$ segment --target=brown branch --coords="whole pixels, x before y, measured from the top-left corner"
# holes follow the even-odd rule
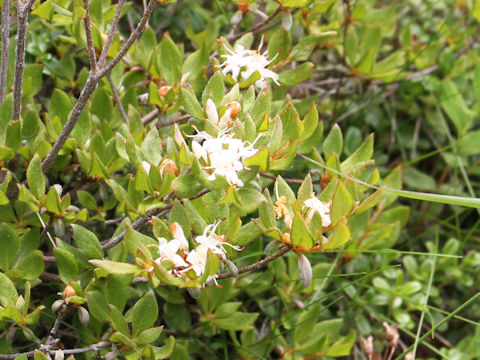
[[[139,24],[117,55],[107,66],[95,73],[92,68],[90,74],[90,75],[74,107],[60,135],[45,158],[42,163],[42,172],[45,174],[48,170],[58,155],[59,152],[65,143],[74,127],[79,117],[83,111],[91,95],[100,79],[107,75],[120,61],[133,44],[142,34],[147,21],[155,6],[157,0],[151,0],[146,9]]]
[[[282,8],[279,6],[272,14],[262,21],[256,24],[256,25],[249,29],[236,35],[233,35],[227,39],[231,42],[235,41],[240,38],[244,35],[250,32],[254,33],[256,32],[271,21],[274,18],[282,11]]]
[[[18,120],[20,116],[22,96],[25,59],[25,45],[28,26],[28,14],[35,1],[36,0],[29,0],[25,3],[19,5],[17,3],[17,15],[18,19],[17,30],[16,45],[14,82],[12,120]]]
[[[1,30],[1,49],[0,72],[0,105],[2,104],[5,98],[7,90],[8,59],[9,47],[9,34],[10,36],[9,28],[10,0],[3,0],[2,7],[2,13],[1,17],[2,21]]]
[[[103,67],[104,61],[105,61],[115,33],[116,33],[117,27],[121,14],[123,8],[124,0],[119,0],[117,5],[115,14],[111,24],[109,33],[105,42],[103,46],[102,51],[99,57],[98,62],[98,66],[100,69]]]
[[[257,270],[265,266],[272,261],[282,256],[286,253],[292,249],[286,246],[275,253],[253,264],[246,266],[242,268],[238,269],[238,274],[241,274],[252,271]],[[132,280],[131,284],[143,284],[148,283],[148,279],[145,277],[136,277]],[[219,280],[225,279],[236,276],[232,273],[224,273],[226,274],[221,274],[216,277]]]
[[[145,125],[149,123],[155,119],[158,115],[160,111],[157,109],[156,109],[143,116],[141,120],[144,126]]]
[[[131,33],[129,38],[112,61],[102,69],[99,72],[98,76],[101,78],[107,74],[117,65],[133,44],[142,34],[147,23],[148,19],[154,8],[156,4],[156,0],[150,0],[140,22],[135,30]]]
[[[89,57],[90,63],[91,72],[96,73],[98,69],[97,67],[97,63],[94,43],[92,35],[92,27],[90,18],[89,5],[89,0],[83,0],[84,8],[86,12],[84,18],[85,29],[87,44],[87,49]]]
[[[286,253],[291,250],[291,248],[286,246],[282,248],[277,252],[251,265],[238,269],[238,273],[241,274],[251,271],[257,270],[265,266],[272,261],[282,256]],[[230,273],[225,273],[227,274],[220,274],[217,278],[218,280],[225,279],[232,277],[234,277],[234,274]]]
[[[129,123],[129,119],[122,104],[117,90],[109,73],[107,76],[107,77],[109,84],[111,88],[116,102],[122,117],[127,124]]]

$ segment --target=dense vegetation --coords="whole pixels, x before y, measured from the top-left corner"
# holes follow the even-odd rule
[[[479,158],[480,72],[478,43],[480,0],[412,0],[265,0],[211,1],[189,0],[140,2],[101,0],[3,0],[0,84],[0,359],[76,359],[326,359],[342,357],[353,359],[480,359],[479,253]]]

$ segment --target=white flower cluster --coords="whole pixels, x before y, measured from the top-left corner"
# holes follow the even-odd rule
[[[195,242],[199,244],[193,249],[189,251],[189,245],[182,228],[178,223],[173,223],[169,226],[173,236],[173,240],[168,240],[164,238],[159,238],[158,250],[160,255],[155,261],[159,264],[165,261],[169,261],[174,267],[169,271],[174,275],[178,276],[183,273],[193,270],[198,277],[204,274],[207,261],[208,251],[210,251],[224,261],[227,261],[225,248],[223,247],[226,245],[240,252],[240,247],[229,244],[224,241],[224,236],[215,234],[217,228],[220,223],[220,221],[205,227],[203,234],[196,237]]]
[[[207,180],[215,180],[217,175],[224,176],[230,185],[244,186],[244,184],[238,176],[238,171],[247,169],[242,161],[254,155],[257,151],[253,145],[236,138],[229,132],[230,128],[226,128],[219,132],[218,136],[215,138],[203,131],[199,132],[193,137],[203,141],[202,145],[197,141],[192,141],[192,149],[195,156],[210,165],[205,166],[204,169],[213,171]]]
[[[239,74],[244,80],[247,79],[257,71],[261,77],[255,84],[258,88],[264,88],[267,84],[267,79],[272,79],[277,85],[281,85],[278,82],[279,75],[273,71],[266,68],[275,59],[278,54],[270,60],[268,60],[268,50],[261,54],[261,48],[263,44],[263,36],[258,50],[248,50],[239,44],[236,45],[233,51],[224,44],[226,51],[230,54],[222,55],[226,60],[220,65],[223,67],[222,71],[224,75],[231,73],[233,80],[238,81]]]

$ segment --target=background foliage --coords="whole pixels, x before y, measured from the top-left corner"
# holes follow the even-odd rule
[[[480,72],[477,35],[480,12],[479,1],[417,1],[333,0],[223,1],[131,2],[51,0],[10,4],[2,1],[8,15],[10,46],[2,55],[9,63],[0,113],[0,359],[32,356],[39,359],[65,356],[139,359],[260,358],[310,359],[343,357],[369,359],[479,359],[480,339],[478,295],[478,193]],[[217,224],[216,234],[242,251],[225,246],[215,254],[210,250],[202,273],[175,271],[173,260],[159,261],[158,238],[177,239],[173,229],[180,225],[192,250],[211,224]],[[212,158],[198,157],[194,147],[201,131],[216,139],[227,124],[235,138],[254,146],[256,155],[245,157],[237,184],[217,172],[212,180]],[[259,71],[236,77],[224,62],[239,45],[266,55],[271,73]],[[20,88],[13,85],[19,74],[18,38],[28,18],[24,73]],[[306,206],[313,193],[330,208],[330,225]],[[139,40],[128,40],[147,9],[154,9]],[[110,26],[118,9],[118,32]],[[74,116],[73,131],[64,134]]]

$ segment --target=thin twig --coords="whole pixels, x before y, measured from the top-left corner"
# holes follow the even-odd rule
[[[45,346],[50,347],[55,341],[57,332],[62,321],[68,310],[67,306],[66,309],[61,309],[65,311],[58,311],[57,317],[49,333]]]
[[[8,60],[9,46],[9,37],[10,33],[9,30],[10,0],[3,0],[2,6],[2,10],[1,41],[1,49],[0,72],[0,104],[2,104],[5,98],[7,89]]]
[[[76,123],[79,117],[83,111],[87,103],[99,80],[108,74],[120,61],[133,44],[137,38],[139,38],[143,32],[147,20],[156,4],[156,0],[151,0],[146,10],[143,15],[141,20],[134,32],[132,33],[127,41],[117,55],[107,66],[95,73],[91,71],[90,75],[74,107],[60,135],[54,144],[52,148],[45,158],[42,163],[42,172],[45,174],[48,170],[58,155],[59,152],[68,138]]]
[[[145,125],[149,123],[154,120],[158,115],[160,110],[156,109],[154,110],[153,110],[144,116],[143,116],[141,120],[144,126]]]
[[[28,24],[28,14],[35,1],[36,0],[29,0],[18,7],[17,14],[18,20],[17,29],[16,46],[14,82],[12,120],[18,120],[20,116],[23,85],[23,81],[25,60],[25,46]]]
[[[170,23],[173,17],[173,16],[178,10],[181,6],[183,2],[183,0],[177,0],[173,7],[169,10],[165,17],[155,30],[155,34],[158,35],[162,30],[165,27]]]
[[[90,63],[91,72],[96,73],[97,71],[97,62],[94,43],[92,35],[92,27],[90,19],[89,4],[89,0],[83,0],[84,8],[86,12],[84,18],[85,29],[87,44],[87,49],[89,57]]]
[[[292,249],[288,247],[283,247],[277,252],[253,264],[246,266],[242,268],[238,269],[238,274],[241,274],[252,271],[257,270],[265,266],[272,261],[280,257]],[[148,283],[148,279],[145,277],[135,277],[130,284],[143,284]],[[221,274],[216,277],[217,280],[225,279],[236,276],[232,273],[227,273],[225,274]]]
[[[147,22],[149,17],[153,10],[156,4],[156,0],[150,0],[140,22],[135,30],[131,33],[129,38],[120,50],[112,61],[102,69],[99,72],[98,77],[101,78],[107,74],[117,65],[133,44],[142,34]]]
[[[286,253],[291,250],[291,248],[286,246],[282,248],[277,252],[251,265],[238,269],[238,273],[240,274],[245,273],[251,271],[257,270],[265,266],[272,261],[280,257]],[[217,278],[218,280],[230,278],[236,276],[232,273],[227,273],[225,274],[220,274]]]
[[[99,351],[106,348],[111,347],[111,344],[107,342],[99,342],[101,343],[94,344],[83,348],[67,349],[61,350],[65,355],[86,353],[93,351]],[[28,351],[30,352],[11,354],[0,354],[0,359],[4,360],[14,359],[20,356],[34,357],[35,351]],[[51,355],[55,354],[56,350],[49,350],[45,351]]]
[[[109,32],[106,40],[103,46],[102,51],[99,57],[98,62],[98,68],[102,68],[105,60],[106,58],[113,39],[113,37],[117,30],[117,26],[122,12],[124,1],[125,0],[119,0],[117,5],[115,14],[110,27],[110,31]]]
[[[110,75],[110,73],[107,77],[109,84],[111,88],[116,102],[122,117],[127,125],[129,122],[129,120],[122,103],[121,102],[118,92],[114,83]]]
[[[249,29],[243,32],[236,35],[231,36],[231,37],[227,39],[232,42],[235,41],[240,38],[244,35],[250,32],[254,33],[260,29],[267,24],[274,18],[282,11],[281,7],[278,7],[272,14],[262,21],[256,24],[256,25]]]

